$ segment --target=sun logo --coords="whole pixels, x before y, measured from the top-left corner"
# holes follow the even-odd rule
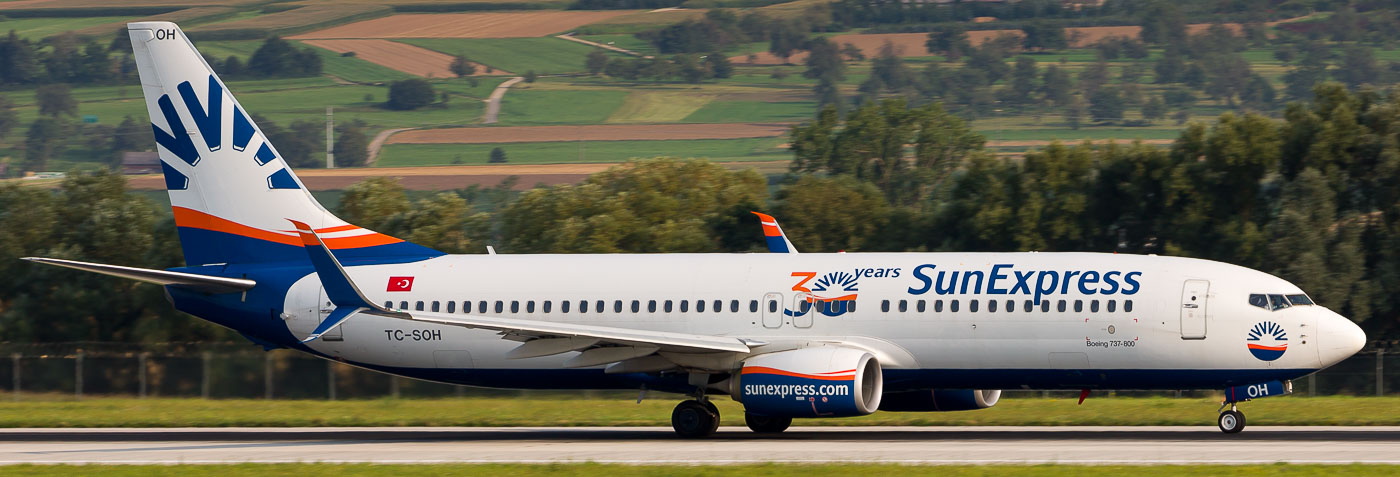
[[[784,309],[787,316],[803,316],[814,309],[820,314],[831,317],[839,316],[852,310],[857,297],[858,287],[856,274],[841,272],[830,272],[818,278],[816,272],[795,272],[791,275],[802,279],[791,289],[799,293],[798,310]]]
[[[1273,361],[1279,359],[1287,350],[1287,338],[1284,329],[1276,323],[1269,321],[1264,321],[1253,326],[1248,333],[1247,346],[1252,355],[1258,359],[1265,361]]]

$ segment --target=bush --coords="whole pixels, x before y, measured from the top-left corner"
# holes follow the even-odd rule
[[[488,161],[490,163],[507,163],[507,157],[505,151],[500,147],[495,147],[490,151]]]
[[[430,104],[436,99],[436,94],[431,83],[422,79],[407,79],[393,82],[390,87],[388,101],[386,105],[389,109],[400,110],[410,110],[417,109]]]

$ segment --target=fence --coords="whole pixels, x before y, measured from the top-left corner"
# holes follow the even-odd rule
[[[32,345],[0,343],[0,360],[8,356],[9,366],[0,365],[0,384],[11,399],[45,399],[92,396],[297,399],[358,399],[392,397],[421,397],[546,395],[558,393],[489,389],[443,384],[391,376],[288,350],[263,351],[255,347],[238,344],[196,344],[128,345],[97,343],[75,343]],[[1369,349],[1318,373],[1295,381],[1294,393],[1306,395],[1400,396],[1400,349]],[[1007,397],[1050,394],[1036,391],[1007,393]],[[1117,395],[1161,395],[1165,393],[1121,392]],[[1181,392],[1164,394],[1181,396]]]

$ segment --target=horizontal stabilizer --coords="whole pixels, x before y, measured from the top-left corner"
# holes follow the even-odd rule
[[[24,257],[23,260],[102,274],[166,286],[172,286],[190,289],[208,293],[237,293],[253,288],[256,284],[254,280],[210,276],[197,274],[111,265],[41,257]]]
[[[364,308],[346,307],[342,306],[334,309],[313,331],[311,335],[301,341],[303,343],[307,343],[316,339],[334,329],[362,310]]]

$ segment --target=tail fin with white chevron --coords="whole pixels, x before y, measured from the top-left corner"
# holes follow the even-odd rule
[[[298,233],[288,227],[289,219],[308,224],[322,236],[327,246],[348,265],[357,262],[405,261],[442,255],[437,251],[349,224],[324,209],[314,198],[207,63],[177,25],[169,22],[140,22],[127,25],[186,262],[190,266],[221,263],[304,262],[308,260]]]

